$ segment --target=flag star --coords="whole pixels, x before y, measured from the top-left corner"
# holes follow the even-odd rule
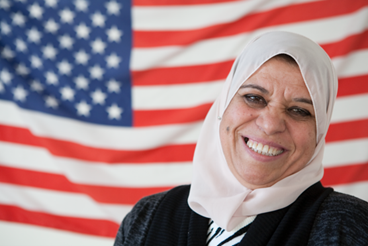
[[[18,74],[22,76],[25,76],[29,74],[29,70],[24,64],[20,64],[18,65],[17,65],[15,69]]]
[[[25,42],[24,41],[20,39],[16,39],[15,42],[16,49],[21,52],[25,52],[27,50],[27,46]]]
[[[0,81],[1,81],[5,84],[9,84],[11,81],[13,77],[13,76],[8,70],[4,68],[0,73]]]
[[[57,4],[57,0],[45,0],[45,4],[50,7],[55,8]]]
[[[109,82],[108,80],[107,87],[109,92],[113,92],[118,93],[120,92],[120,83],[113,79],[112,78]]]
[[[77,10],[85,12],[87,10],[88,6],[88,5],[87,1],[83,0],[76,0],[75,3],[76,8]]]
[[[32,55],[30,59],[31,65],[34,68],[40,69],[41,68],[43,64],[42,65],[42,60],[38,57],[34,55]]]
[[[29,7],[30,16],[34,17],[34,18],[38,19],[42,18],[43,10],[37,3],[35,3]]]
[[[112,104],[111,106],[107,108],[108,115],[109,119],[120,119],[121,117],[121,115],[123,111],[123,109],[119,107],[115,104]]]
[[[49,44],[42,49],[44,57],[52,60],[55,59],[56,53],[57,55],[57,50],[50,44]]]
[[[122,31],[121,31],[115,26],[112,27],[106,31],[106,32],[108,36],[108,40],[112,42],[115,41],[115,42],[119,42],[121,38],[122,34],[123,35]]]
[[[24,102],[28,93],[22,86],[18,85],[14,90],[13,88],[13,92],[14,100],[18,100],[19,101]]]
[[[104,71],[99,65],[95,65],[95,66],[90,68],[89,71],[91,75],[91,78],[101,80],[103,75]]]
[[[89,84],[88,80],[83,76],[81,75],[77,77],[76,77],[74,81],[75,81],[76,85],[76,86],[78,89],[82,89],[87,90],[88,88],[88,84]]]
[[[92,99],[95,104],[99,104],[101,105],[105,103],[106,95],[107,94],[103,93],[100,89],[98,89],[92,93],[91,94]]]
[[[27,33],[28,37],[28,39],[31,41],[35,43],[39,43],[42,35],[36,28],[34,28],[30,29]]]
[[[10,59],[14,58],[14,54],[12,50],[11,51],[8,47],[4,47],[1,54],[5,59]]]
[[[57,108],[59,104],[56,98],[52,96],[47,96],[45,97],[45,101],[46,107],[47,107],[55,109]]]
[[[121,58],[114,53],[113,52],[110,56],[106,57],[107,66],[113,68],[111,67],[118,68],[118,66],[121,60]]]
[[[91,108],[92,107],[85,102],[86,101],[81,101],[80,103],[76,104],[76,107],[78,115],[85,116],[89,116]]]
[[[51,33],[55,34],[59,28],[59,25],[52,19],[48,20],[45,24],[45,27],[46,31],[50,32]]]
[[[102,54],[103,53],[106,46],[104,42],[99,38],[97,39],[91,43],[92,49],[94,53],[98,53]]]
[[[83,23],[82,23],[77,26],[76,26],[75,30],[76,32],[78,37],[81,38],[87,39],[89,37],[90,29]]]
[[[106,9],[107,7],[107,11],[110,15],[115,14],[113,15],[118,15],[120,11],[120,4],[119,4],[115,1],[110,1],[105,4]]]
[[[62,99],[65,100],[71,101],[75,99],[74,98],[75,93],[73,89],[72,89],[68,86],[64,87],[60,89],[61,96],[62,94]]]
[[[75,53],[75,58],[77,63],[80,64],[86,65],[89,59],[89,55],[83,50],[78,51],[80,52]]]
[[[5,0],[1,0],[0,3],[0,8],[5,9],[3,10],[8,10],[10,8],[10,4],[9,1]]]
[[[15,25],[22,26],[25,24],[25,16],[23,15],[19,12],[12,15],[12,21]]]
[[[72,65],[65,60],[63,60],[63,61],[57,64],[57,66],[59,70],[60,74],[69,75],[70,75],[70,73],[72,69]]]
[[[56,74],[54,72],[50,71],[48,73],[47,71],[45,75],[46,79],[46,83],[47,83],[51,85],[57,85],[58,83],[58,78]]]
[[[61,10],[59,14],[62,22],[72,24],[73,20],[75,16],[73,12],[72,11],[68,9]]]
[[[43,85],[38,81],[37,80],[33,80],[31,83],[31,88],[32,90],[37,92],[39,93],[43,91],[44,89]]]
[[[0,26],[1,30],[1,33],[5,34],[3,35],[8,35],[11,31],[11,27],[5,22],[1,22]]]
[[[74,42],[72,38],[68,35],[66,34],[62,36],[59,39],[60,45],[62,48],[71,49]]]
[[[99,12],[97,12],[93,14],[91,18],[92,18],[92,24],[95,26],[103,27],[105,24],[105,17]]]

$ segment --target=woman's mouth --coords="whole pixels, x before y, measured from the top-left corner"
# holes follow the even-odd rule
[[[245,141],[248,147],[253,151],[262,155],[269,156],[276,156],[281,154],[285,151],[283,149],[275,148],[276,147],[271,147],[268,145],[264,145],[248,138],[245,138]]]

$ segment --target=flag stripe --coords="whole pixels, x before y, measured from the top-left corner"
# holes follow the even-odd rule
[[[155,1],[149,0],[134,0],[133,2],[134,6],[151,6],[149,7],[156,6],[173,6],[180,5],[178,6],[188,5],[192,6],[193,5],[210,4],[221,3],[232,2],[236,2],[240,0],[173,0],[169,1],[165,0],[153,0]]]
[[[326,137],[326,142],[332,142],[345,140],[354,139],[364,138],[368,138],[368,119],[362,119],[364,120],[351,121],[332,124],[330,125],[327,136]]]
[[[338,88],[338,92],[337,96],[339,97],[346,96],[351,96],[360,94],[364,93],[368,93],[368,82],[367,84],[368,78],[368,74],[366,75],[356,76],[352,77],[340,78],[339,81]]]
[[[368,162],[365,163],[355,164],[354,164],[346,166],[330,167],[325,169],[324,176],[322,180],[323,185],[328,186],[347,184],[362,181],[368,181]]]
[[[334,186],[335,191],[341,192],[347,194],[360,198],[366,201],[368,201],[368,195],[367,188],[368,182],[356,182],[358,183],[353,183],[346,185],[338,185]]]

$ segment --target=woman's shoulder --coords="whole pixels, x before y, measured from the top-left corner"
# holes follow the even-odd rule
[[[368,245],[368,203],[365,201],[353,196],[333,191],[328,197],[327,197],[321,205],[319,211],[315,220],[310,239],[309,245]]]

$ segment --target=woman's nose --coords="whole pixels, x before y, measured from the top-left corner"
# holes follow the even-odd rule
[[[256,120],[256,123],[259,128],[268,135],[272,135],[278,133],[284,132],[286,128],[285,119],[284,120],[284,115],[280,110],[265,108],[258,116]]]

